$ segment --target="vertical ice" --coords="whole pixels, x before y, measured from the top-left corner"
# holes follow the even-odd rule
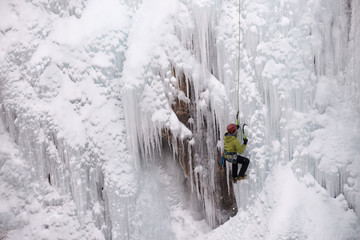
[[[19,8],[19,15],[2,34],[7,36],[1,40],[4,47],[2,54],[0,94],[1,102],[1,117],[9,131],[33,167],[34,175],[60,190],[61,194],[70,195],[75,203],[79,221],[81,226],[93,223],[102,231],[106,239],[129,237],[136,231],[132,219],[135,214],[134,199],[137,188],[134,178],[134,166],[129,156],[121,95],[116,94],[119,88],[118,79],[121,75],[126,42],[127,16],[127,7],[112,1],[100,5],[94,2],[79,1],[70,3],[66,1],[54,1],[47,4],[41,1],[32,1],[25,3],[17,2],[13,5],[6,6],[10,13],[17,11],[18,3],[24,8]],[[100,16],[107,12],[107,17],[94,20],[93,15]],[[33,15],[28,16],[22,11],[31,11]]]
[[[241,192],[237,197],[246,200],[241,205],[246,207],[247,196],[255,193],[256,186],[261,187],[267,171],[274,163],[292,161],[294,170],[302,175],[309,173],[313,175],[322,186],[334,197],[344,192],[346,200],[357,210],[355,192],[358,187],[353,179],[357,177],[353,169],[358,169],[354,144],[357,140],[358,122],[356,120],[351,134],[345,126],[349,124],[349,119],[354,118],[358,115],[357,104],[350,106],[359,99],[354,90],[358,85],[358,79],[353,75],[357,68],[353,65],[356,61],[356,49],[354,45],[356,32],[355,28],[358,6],[355,2],[333,0],[335,1],[242,1],[241,6],[241,72],[243,85],[241,91],[246,97],[240,97],[240,105],[244,107],[245,116],[250,123],[263,131],[250,131],[252,167],[257,179],[239,188]],[[355,110],[351,114],[345,107]]]
[[[76,206],[80,224],[94,222],[107,239],[138,239],[151,232],[151,227],[140,225],[149,222],[150,216],[142,221],[141,214],[156,215],[168,219],[167,208],[157,214],[146,208],[146,201],[159,200],[151,191],[160,192],[161,185],[143,186],[139,177],[161,161],[170,146],[174,160],[180,163],[173,168],[181,167],[191,193],[189,197],[191,208],[200,209],[210,226],[215,227],[237,212],[237,207],[244,208],[253,201],[266,180],[269,170],[276,164],[291,162],[298,177],[310,173],[335,197],[342,193],[359,214],[360,193],[357,151],[359,121],[355,119],[359,114],[359,41],[360,5],[358,1],[326,0],[302,1],[228,0],[192,0],[122,1],[106,0],[101,4],[94,1],[53,1],[31,0],[18,9],[21,0],[7,7],[19,20],[0,23],[1,44],[0,86],[1,116],[8,130],[33,166],[35,175],[72,197]],[[247,132],[249,145],[245,155],[251,159],[248,182],[233,186],[229,181],[229,166],[223,170],[218,163],[226,124],[233,122],[236,111],[240,109],[240,121],[249,125]],[[154,238],[170,233],[169,228],[161,227],[152,232]],[[38,18],[26,15],[24,10],[31,10]],[[348,124],[355,124],[354,130],[343,127]],[[350,112],[344,107],[353,104]],[[339,145],[343,147],[334,153]]]

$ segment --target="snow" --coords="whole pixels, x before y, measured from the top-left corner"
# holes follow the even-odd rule
[[[12,23],[14,22],[16,18],[14,14],[9,7],[7,3],[7,2],[4,1],[0,3],[1,4],[0,7],[1,11],[0,13],[2,17],[2,19],[0,27],[1,32],[3,32],[7,31],[12,27]]]
[[[322,188],[310,174],[305,175],[304,177],[296,176],[291,167],[291,163],[284,166],[277,166],[272,169],[262,191],[258,193],[258,196],[254,204],[240,211],[237,215],[226,223],[204,237],[197,239],[310,239],[358,239],[360,233],[358,228],[359,222],[357,217],[349,207],[343,195],[340,195],[336,198],[332,198],[326,190]],[[236,185],[245,185],[249,184],[246,179]]]
[[[114,0],[106,0],[100,3],[100,2],[93,0],[87,1],[87,7],[81,13],[81,19],[75,16],[71,16],[67,18],[63,18],[56,20],[53,24],[53,30],[49,37],[53,41],[62,45],[80,45],[90,37],[103,34],[110,30],[118,28],[122,28],[128,24],[127,9],[125,6]]]
[[[22,157],[16,145],[5,130],[1,121],[0,124],[0,138],[1,142],[0,149],[1,165],[0,184],[1,193],[0,210],[0,236],[7,236],[7,239],[72,239],[89,238],[104,239],[100,229],[99,231],[90,220],[85,228],[80,226],[77,216],[75,204],[68,195],[61,195],[58,190],[47,183],[37,178],[35,172],[26,160]]]
[[[1,0],[0,6],[0,170],[0,239],[4,233],[11,239],[360,239],[360,145],[359,42],[360,5],[358,1],[332,0],[226,0],[150,0],[134,1],[112,0],[97,1],[93,0]],[[247,179],[224,191],[235,195],[238,213],[220,227],[223,217],[218,201],[220,189],[217,161],[227,123],[233,122],[236,111],[240,111],[240,123],[248,126],[245,130],[249,141],[244,155],[251,160]],[[233,184],[228,180],[226,186]]]

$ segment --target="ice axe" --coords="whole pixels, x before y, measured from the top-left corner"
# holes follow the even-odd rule
[[[236,125],[239,129],[239,110],[236,115]],[[244,139],[246,139],[245,131],[244,130],[245,126],[247,126],[247,124],[243,124],[242,128],[243,138]]]
[[[246,128],[244,127],[248,125],[247,124],[243,124],[242,128],[243,138],[244,139],[246,139],[247,138],[245,134],[244,128]]]
[[[237,111],[236,118],[236,125],[239,129],[239,111]]]

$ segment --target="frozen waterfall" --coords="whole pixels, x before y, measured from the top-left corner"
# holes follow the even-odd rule
[[[352,0],[140,0],[133,1],[117,0],[3,0],[0,4],[0,144],[0,238],[17,239],[202,239],[285,239],[360,239],[360,234],[360,120],[360,32],[360,2]],[[220,159],[226,125],[234,121],[238,110],[240,114],[240,124],[247,123],[246,134],[249,140],[245,155],[251,160],[247,180],[233,184],[230,178],[231,164],[221,167]]]

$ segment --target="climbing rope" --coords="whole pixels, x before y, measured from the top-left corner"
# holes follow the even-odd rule
[[[238,22],[239,26],[238,43],[238,76],[237,93],[237,112],[236,119],[237,117],[236,123],[238,126],[240,125],[239,120],[239,113],[240,109],[239,105],[240,87],[240,52],[241,54],[240,47],[240,38],[241,30],[240,26],[241,20],[241,15],[240,0],[239,0],[239,4],[238,7],[239,11],[238,13],[239,17]],[[244,140],[247,139],[245,132],[245,126],[247,126],[248,125],[244,123],[241,130],[242,130],[243,138]],[[246,141],[247,143],[247,140]]]
[[[237,94],[237,110],[239,113],[240,109],[239,102],[240,90],[240,86],[239,88],[240,84],[240,31],[241,33],[240,28],[240,17],[241,19],[240,12],[240,0],[238,1],[239,3],[238,7],[239,11],[239,15],[238,13],[239,17],[238,22],[239,26],[238,43],[238,69],[237,90],[236,94]]]

